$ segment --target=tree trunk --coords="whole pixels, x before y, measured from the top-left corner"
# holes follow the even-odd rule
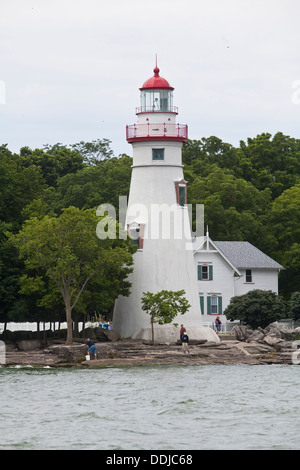
[[[151,323],[152,339],[152,345],[154,345],[154,321],[152,316],[151,319]]]
[[[79,336],[79,314],[77,313],[75,313],[74,324],[74,338],[78,338]]]
[[[73,344],[73,335],[72,320],[71,313],[72,315],[72,310],[70,305],[66,305],[66,313],[67,331],[67,335],[66,344],[69,345]]]
[[[47,340],[46,329],[45,322],[43,322],[43,345],[46,346],[47,346]]]

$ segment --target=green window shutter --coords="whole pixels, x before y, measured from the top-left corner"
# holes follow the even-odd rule
[[[218,298],[218,314],[222,314],[222,298],[220,295]]]
[[[202,280],[202,266],[200,265],[198,265],[198,280]]]
[[[213,280],[213,266],[211,265],[209,265],[209,280]]]
[[[201,313],[203,316],[204,312],[204,296],[200,296],[200,305]]]
[[[207,314],[211,314],[211,297],[209,296],[207,296]]]

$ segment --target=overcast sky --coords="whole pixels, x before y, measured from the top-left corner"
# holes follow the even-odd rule
[[[139,88],[153,73],[156,53],[161,76],[167,79],[174,88],[174,105],[179,107],[178,123],[189,125],[189,136],[192,140],[214,135],[233,145],[263,132],[274,134],[278,131],[300,139],[300,0],[153,0],[149,1],[131,0],[0,0],[0,144],[7,143],[10,150],[18,152],[21,147],[40,148],[45,144],[68,144],[105,138],[110,139],[115,154],[125,153],[132,155],[131,145],[126,142],[125,133],[126,124],[136,123],[135,107],[139,105]]]

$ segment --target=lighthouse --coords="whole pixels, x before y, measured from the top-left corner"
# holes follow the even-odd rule
[[[185,295],[191,306],[188,312],[175,318],[173,323],[184,324],[190,339],[203,339],[218,342],[219,338],[212,329],[202,326],[199,296],[197,286],[197,277],[193,255],[190,223],[187,202],[187,182],[184,178],[182,160],[182,146],[188,137],[188,125],[176,123],[178,109],[173,103],[173,88],[166,79],[160,76],[160,71],[156,64],[153,71],[154,75],[144,82],[140,90],[140,106],[136,108],[137,123],[126,127],[126,137],[133,149],[133,160],[131,180],[127,209],[125,227],[133,243],[137,245],[137,250],[134,256],[134,268],[128,279],[132,284],[130,297],[119,297],[115,303],[112,328],[124,338],[128,337],[150,339],[150,316],[141,309],[141,299],[145,291],[156,293],[162,290],[185,290]],[[179,329],[171,324],[156,325],[155,338],[159,341],[173,342],[179,340]]]

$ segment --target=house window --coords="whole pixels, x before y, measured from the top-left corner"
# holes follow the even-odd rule
[[[198,280],[213,280],[213,266],[211,265],[203,264],[199,264],[198,267]]]
[[[212,296],[211,299],[211,314],[218,314],[218,297],[214,296]]]
[[[153,148],[152,151],[152,160],[156,161],[157,160],[164,160],[164,149],[162,148]]]
[[[248,269],[246,271],[246,283],[252,283],[252,270]]]
[[[220,316],[222,313],[222,296],[214,294],[207,296],[207,314],[215,315],[219,314]]]
[[[203,265],[202,267],[201,265],[201,275],[200,279],[203,280],[207,280],[208,278],[208,267],[207,265]]]

